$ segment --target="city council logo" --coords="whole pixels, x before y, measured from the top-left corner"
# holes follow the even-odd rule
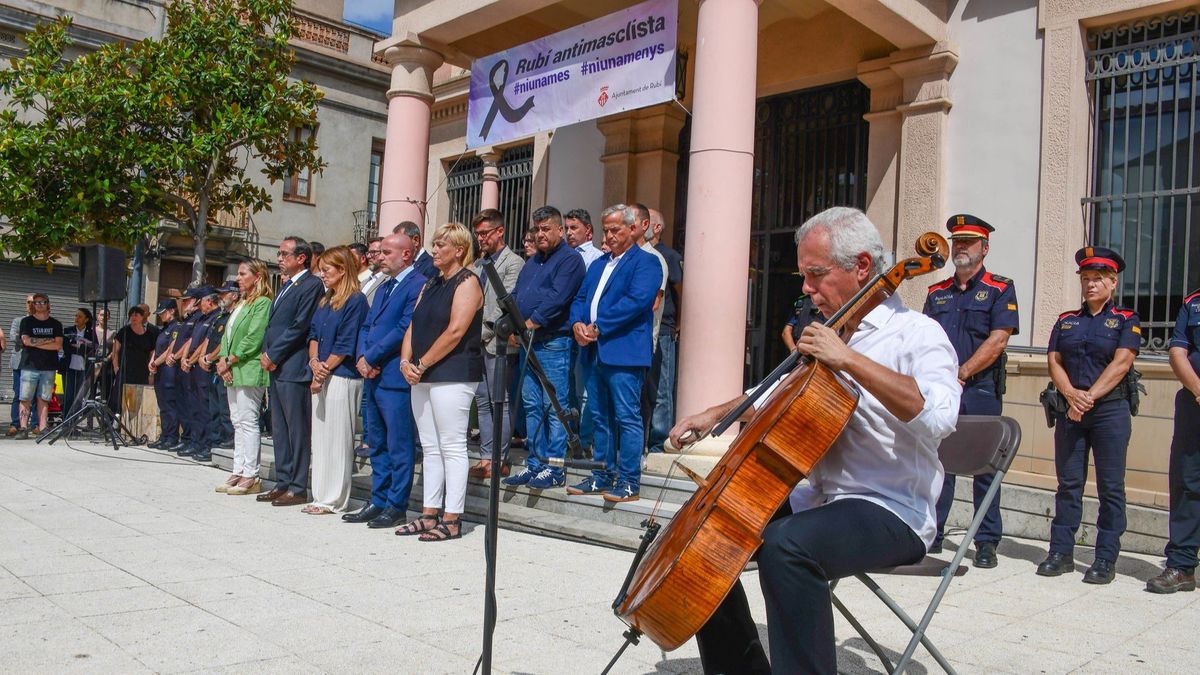
[[[601,86],[600,94],[597,100],[598,104],[602,107],[608,102],[609,98],[608,92],[609,86]]]

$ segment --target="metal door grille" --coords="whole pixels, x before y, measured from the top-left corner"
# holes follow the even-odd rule
[[[795,230],[810,217],[831,206],[864,207],[868,125],[863,116],[869,109],[869,90],[859,82],[848,82],[760,99],[757,103],[750,269],[747,324],[747,382],[756,382],[787,354],[780,335],[801,290],[793,238]]]
[[[528,226],[533,170],[533,143],[504,149],[498,164],[499,209],[504,216],[506,227],[506,245],[518,251],[522,250],[522,241]],[[450,206],[450,221],[469,225],[472,218],[480,210],[483,178],[483,161],[477,157],[462,158],[452,169],[447,177],[447,189]]]
[[[1119,285],[1117,302],[1138,312],[1143,324],[1142,347],[1145,352],[1165,352],[1183,296],[1200,284],[1200,201],[1200,146],[1197,142],[1198,113],[1196,104],[1197,62],[1200,58],[1200,16],[1190,11],[1091,31],[1088,36],[1087,77],[1093,103],[1092,195],[1083,200],[1088,219],[1090,243],[1117,249],[1128,263]]]

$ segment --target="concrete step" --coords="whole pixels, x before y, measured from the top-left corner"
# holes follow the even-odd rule
[[[614,505],[597,496],[567,496],[562,489],[539,491],[501,486],[499,521],[506,527],[568,538],[588,539],[623,548],[636,548],[642,525],[661,494],[663,500],[657,518],[665,524],[694,490],[693,483],[678,471],[669,479],[662,468],[680,455],[655,453],[648,456],[643,477],[642,500]],[[1002,491],[1001,509],[1005,535],[1047,541],[1054,510],[1054,491],[1008,484]],[[1129,504],[1127,508],[1128,527],[1121,541],[1125,551],[1160,555],[1167,539],[1169,513],[1165,510]],[[966,529],[972,516],[970,479],[961,479],[957,481],[955,500],[947,525],[949,529]],[[470,520],[483,520],[487,512],[488,487],[483,481],[471,481],[468,488],[466,515]],[[1094,497],[1085,497],[1083,520],[1076,542],[1083,546],[1094,546],[1098,503]],[[362,463],[353,477],[352,497],[365,500],[370,494],[370,463]],[[273,480],[273,457],[269,440],[264,443],[261,457],[264,480]],[[716,463],[717,456],[686,456],[685,461],[699,473],[707,475],[703,462]],[[213,454],[214,463],[227,470],[232,467],[231,451],[216,449]],[[421,507],[420,471],[418,467],[410,508],[415,511]],[[587,472],[568,470],[568,484],[581,480]]]

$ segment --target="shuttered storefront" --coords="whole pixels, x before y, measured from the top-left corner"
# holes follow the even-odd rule
[[[10,347],[3,355],[3,366],[0,370],[0,399],[7,403],[11,402],[14,396],[11,365],[12,346],[18,336],[8,334],[13,318],[25,315],[25,298],[29,293],[40,292],[49,296],[51,304],[51,315],[63,323],[64,327],[72,325],[77,307],[86,306],[78,301],[79,272],[77,268],[58,265],[50,272],[43,266],[31,266],[18,263],[0,262],[0,326],[5,331]],[[110,309],[115,317],[122,316],[120,303],[110,303]],[[8,409],[0,409],[0,423],[7,427],[8,419]]]

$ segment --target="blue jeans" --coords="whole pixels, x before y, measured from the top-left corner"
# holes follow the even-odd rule
[[[1096,528],[1095,559],[1116,562],[1120,549],[1120,538],[1126,528],[1126,501],[1124,484],[1127,446],[1131,435],[1131,418],[1128,400],[1117,399],[1096,404],[1078,423],[1059,415],[1055,427],[1055,460],[1058,483],[1054,517],[1051,524],[1050,553],[1072,554],[1076,535],[1081,522],[1084,486],[1087,478],[1089,448],[1094,460],[1099,507]]]
[[[586,382],[587,378],[584,365],[581,358],[581,348],[578,344],[573,342],[572,351],[570,405],[578,414],[576,425],[576,430],[580,438],[581,447],[590,448],[594,446],[594,437],[593,418],[588,401]]]
[[[548,466],[543,459],[566,457],[566,432],[553,410],[552,402],[531,370],[527,374],[521,388],[526,417],[526,446],[529,451],[526,467],[535,474]],[[569,405],[569,382],[571,347],[570,337],[563,336],[533,343],[533,350],[555,392],[559,404],[565,408]]]
[[[658,363],[656,398],[652,410],[648,447],[650,452],[662,452],[664,444],[674,423],[675,411],[676,357],[677,339],[673,333],[665,332],[659,335],[656,356]]]
[[[641,394],[646,368],[633,366],[612,366],[599,362],[592,347],[584,357],[589,359],[588,393],[594,416],[594,432],[593,461],[605,463],[605,469],[592,471],[597,480],[608,485],[616,481],[629,483],[635,490],[640,488],[640,475],[643,446],[643,423],[641,411]]]

